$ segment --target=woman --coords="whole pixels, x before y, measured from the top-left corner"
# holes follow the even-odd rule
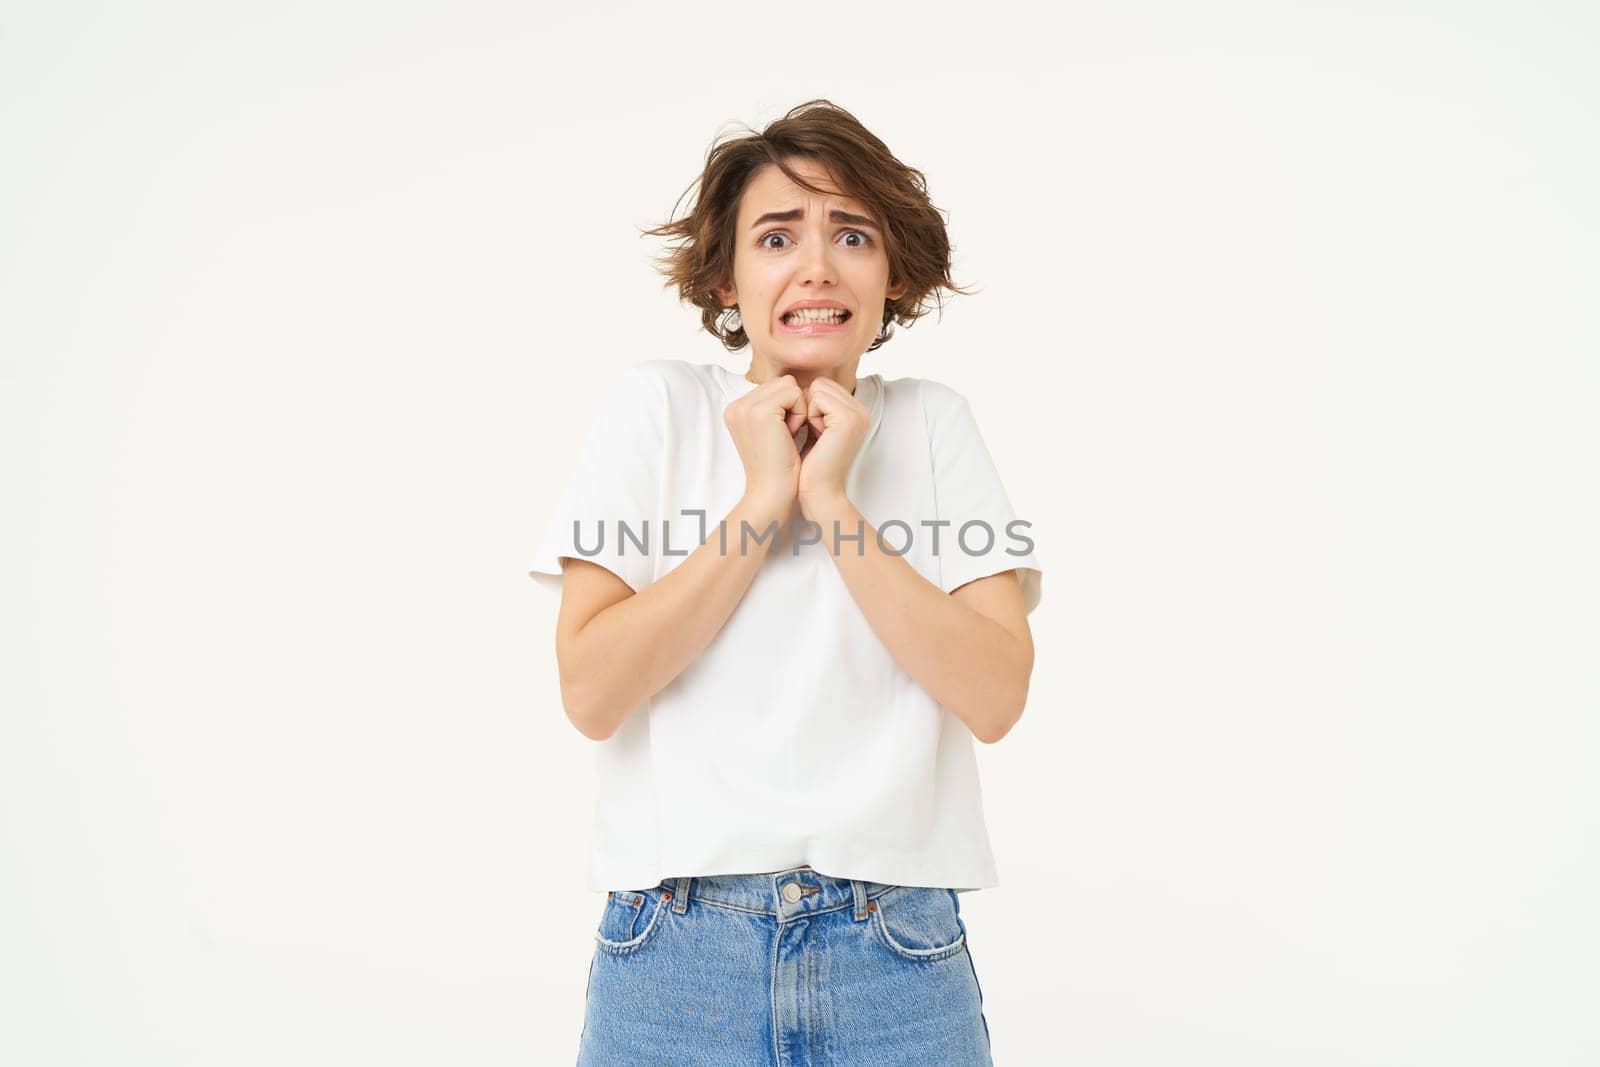
[[[997,884],[971,741],[997,742],[1022,714],[1034,655],[1026,615],[1040,600],[1040,567],[961,393],[930,379],[857,375],[860,359],[924,312],[923,300],[949,288],[949,239],[918,172],[903,165],[847,111],[812,100],[756,134],[716,145],[708,155],[697,205],[684,219],[647,232],[679,239],[663,270],[729,350],[751,349],[743,377],[719,366],[656,358],[631,368],[601,410],[537,555],[533,576],[562,590],[556,637],[563,703],[573,726],[598,743],[599,790],[589,887],[607,892],[590,969],[578,1063],[644,1065],[990,1064],[989,1034],[957,894]]]

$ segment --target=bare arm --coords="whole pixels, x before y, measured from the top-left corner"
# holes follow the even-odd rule
[[[848,472],[870,425],[870,412],[836,381],[815,379],[806,399],[808,419],[823,426],[820,439],[802,468],[796,495],[804,516],[821,527],[821,544],[829,551],[850,594],[893,659],[930,696],[962,720],[977,739],[993,744],[1006,734],[1023,713],[1034,659],[1033,643],[1016,569],[969,580],[948,594],[939,585],[921,576],[904,557],[884,553],[877,543],[877,533],[847,496]]]
[[[821,544],[830,551],[844,582],[872,628],[899,666],[936,701],[962,720],[978,740],[991,744],[1000,740],[1023,714],[1034,660],[1034,649],[1016,570],[1007,571],[968,582],[949,594],[917,572],[903,556],[887,555],[878,547],[876,530],[846,497],[840,496],[814,507],[811,518],[823,528]],[[834,521],[839,522],[840,550],[834,554]],[[853,540],[860,522],[861,542]]]
[[[637,593],[605,567],[576,557],[564,557],[562,599],[556,627],[556,641],[563,705],[570,721],[584,736],[599,741],[611,737],[625,717],[678,676],[712,642],[744,595],[771,550],[772,538],[759,545],[751,535],[747,551],[740,553],[742,522],[748,522],[757,535],[780,518],[777,506],[746,495],[726,516],[728,550],[723,554],[719,529],[712,523],[707,539],[673,570]]]
[[[668,574],[637,592],[603,566],[569,556],[563,566],[563,590],[556,639],[563,705],[570,720],[584,736],[601,741],[611,736],[625,717],[678,676],[715,638],[749,588],[776,541],[745,543],[742,533],[745,521],[760,535],[775,521],[781,528],[795,503],[800,462],[793,435],[806,418],[801,391],[791,374],[770,381],[732,401],[723,413],[746,473],[746,493],[722,521],[727,525],[726,552],[719,526],[711,524],[707,539]]]

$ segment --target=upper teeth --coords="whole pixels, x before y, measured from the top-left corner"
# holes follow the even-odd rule
[[[835,308],[809,308],[792,311],[786,314],[785,319],[793,321],[825,321],[843,318],[845,314],[844,310]]]

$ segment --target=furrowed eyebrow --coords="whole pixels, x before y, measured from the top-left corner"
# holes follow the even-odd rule
[[[786,222],[804,218],[804,209],[796,208],[787,211],[763,213],[751,225],[752,229],[770,222]],[[829,214],[831,221],[878,229],[877,224],[870,218],[833,208]]]

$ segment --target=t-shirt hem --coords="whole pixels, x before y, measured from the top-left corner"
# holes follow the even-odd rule
[[[883,852],[857,853],[844,849],[815,845],[798,850],[776,848],[765,853],[718,854],[675,860],[666,856],[655,866],[619,859],[608,860],[597,855],[591,863],[587,887],[593,892],[648,889],[668,879],[685,876],[766,873],[807,865],[826,876],[892,885],[948,888],[961,893],[999,886],[995,864],[978,859],[962,865],[911,854],[898,855]]]

